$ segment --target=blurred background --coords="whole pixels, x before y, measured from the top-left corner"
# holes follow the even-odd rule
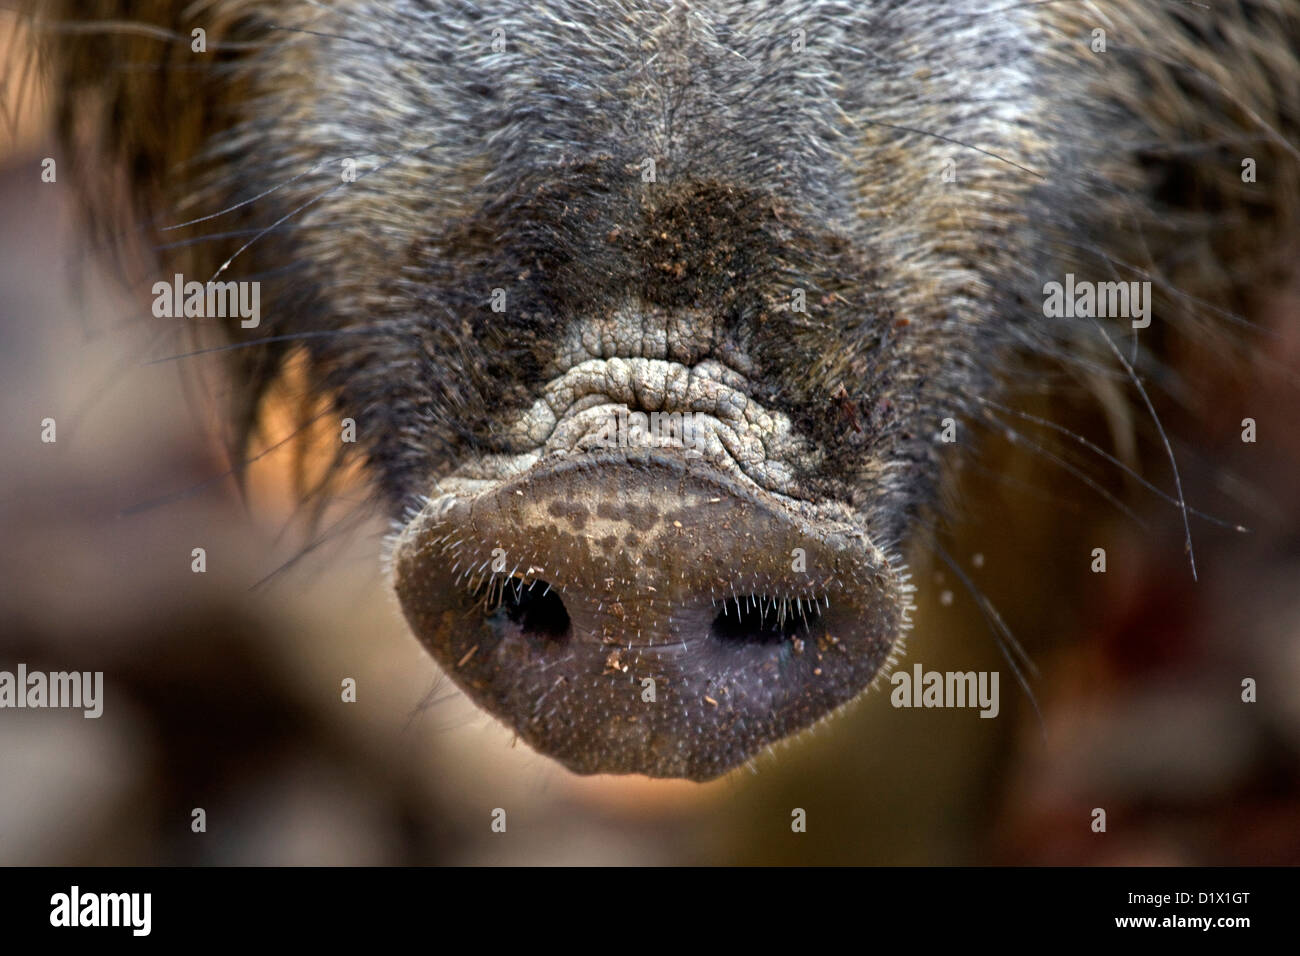
[[[1233,374],[1188,343],[1179,400],[1162,403],[1190,504],[1251,531],[1247,534],[1193,520],[1199,581],[1193,582],[1178,511],[1095,457],[1091,470],[1123,509],[1042,457],[991,441],[962,471],[946,550],[1026,647],[1038,671],[1019,688],[976,601],[952,569],[920,547],[913,556],[919,604],[903,667],[1001,671],[1001,714],[989,721],[972,710],[894,710],[884,685],[835,720],[711,785],[573,775],[533,752],[461,698],[407,631],[379,566],[384,522],[346,489],[315,531],[302,519],[288,448],[270,449],[249,468],[246,495],[235,486],[221,438],[224,394],[211,356],[171,358],[193,347],[150,316],[148,290],[124,285],[114,264],[80,242],[72,187],[41,181],[41,159],[58,154],[47,133],[39,93],[8,84],[0,126],[0,669],[104,671],[104,712],[0,709],[0,864],[1128,864],[1300,864],[1300,284],[1262,294],[1254,319],[1271,331],[1249,376]],[[1168,490],[1172,478],[1146,428],[1138,462],[1148,480]],[[1105,448],[1114,447],[1100,413],[1074,410],[1068,425]],[[0,18],[0,52],[22,57],[9,19]],[[1242,444],[1240,420],[1257,419],[1259,442]],[[1092,548],[1107,549],[1107,573],[1090,573]],[[191,572],[192,548],[207,549],[207,573]],[[1258,702],[1241,701],[1242,679],[1258,681]],[[357,702],[341,701],[342,679],[356,679]],[[57,421],[56,443],[39,438],[45,417]],[[791,832],[793,809],[806,810],[807,832]],[[205,809],[207,832],[191,832],[193,809]],[[507,811],[506,833],[491,830],[495,808]],[[1096,807],[1107,811],[1106,833],[1091,829]]]

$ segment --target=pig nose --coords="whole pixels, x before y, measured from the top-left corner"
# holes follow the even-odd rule
[[[431,503],[401,534],[394,553],[394,583],[412,630],[460,687],[537,749],[581,773],[610,772],[707,779],[721,774],[856,696],[876,675],[906,617],[906,577],[851,526],[800,514],[797,504],[746,486],[708,466],[655,452],[610,452],[547,463],[477,495],[447,497]]]

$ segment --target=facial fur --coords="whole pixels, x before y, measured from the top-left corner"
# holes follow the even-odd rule
[[[709,779],[855,699],[888,666],[908,623],[912,591],[904,560],[919,529],[942,515],[962,442],[940,442],[946,419],[974,433],[1040,369],[1055,367],[1102,390],[1095,370],[1109,354],[1105,326],[1043,315],[1042,286],[1067,274],[1154,281],[1162,330],[1144,342],[1154,363],[1168,329],[1209,327],[1280,269],[1297,233],[1300,2],[1263,0],[1202,8],[1131,2],[1002,5],[912,0],[422,2],[60,2],[44,14],[64,139],[86,169],[109,165],[119,186],[90,189],[97,223],[193,224],[167,233],[159,273],[263,282],[264,324],[253,331],[230,326],[236,421],[245,436],[256,429],[261,398],[291,355],[305,355],[312,389],[356,427],[376,503],[394,520],[393,579],[413,629],[456,682],[532,744],[575,769]],[[620,412],[699,415],[700,448],[607,449],[600,432]],[[68,31],[59,24],[130,20],[157,31]],[[1265,187],[1242,182],[1241,158],[1256,159]],[[1237,216],[1253,225],[1230,240],[1220,227]],[[187,45],[193,28],[207,30],[206,54]],[[565,605],[542,604],[542,585]]]

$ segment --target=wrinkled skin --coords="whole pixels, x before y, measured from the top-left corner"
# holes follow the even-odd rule
[[[912,608],[904,551],[934,511],[949,463],[1026,355],[1090,367],[1108,333],[1041,315],[1042,284],[1069,271],[1108,280],[1118,265],[1159,278],[1164,314],[1185,318],[1189,300],[1231,304],[1251,275],[1195,265],[1227,255],[1211,223],[1177,218],[1169,183],[1204,205],[1247,209],[1260,229],[1233,252],[1262,271],[1294,222],[1288,211],[1298,174],[1285,142],[1300,110],[1277,35],[1296,36],[1295,3],[1247,3],[1218,13],[1103,2],[1114,48],[1105,59],[1087,48],[1092,24],[1075,5],[1012,6],[993,14],[970,2],[522,2],[261,3],[221,0],[203,18],[213,49],[198,71],[186,46],[138,36],[98,37],[93,56],[170,68],[103,77],[83,68],[93,50],[74,35],[52,44],[66,139],[84,141],[86,103],[117,102],[123,115],[170,119],[91,130],[88,151],[129,169],[134,213],[190,219],[224,210],[221,228],[246,233],[171,252],[166,269],[264,282],[267,322],[256,331],[231,330],[238,390],[236,421],[252,432],[261,398],[288,356],[305,354],[312,388],[356,426],[377,501],[394,519],[392,579],[412,630],[458,685],[532,745],[578,772],[628,772],[709,780],[852,701],[889,667]],[[1248,138],[1275,175],[1268,198],[1240,189],[1235,164],[1188,164],[1183,144]],[[125,12],[105,1],[64,4],[71,18],[137,19],[190,35],[184,4],[152,0]],[[652,413],[689,416],[694,431],[633,439],[609,423]],[[1250,90],[1186,80],[1190,68],[1207,77],[1251,76]],[[1153,87],[1188,109],[1152,106]],[[206,222],[170,236],[205,237]],[[955,445],[938,439],[959,422]]]
[[[882,413],[874,434],[848,427],[834,402],[801,396],[795,370],[820,366],[825,329],[777,303],[789,259],[827,270],[804,284],[833,289],[846,254],[830,238],[806,237],[781,226],[775,200],[722,185],[665,186],[653,194],[608,159],[605,166],[575,169],[561,205],[547,193],[525,219],[534,228],[558,229],[572,216],[585,249],[571,253],[553,240],[517,253],[500,266],[473,263],[485,303],[496,286],[523,300],[498,316],[482,314],[484,360],[507,352],[509,338],[532,339],[536,368],[504,423],[483,396],[484,424],[493,427],[438,485],[396,541],[394,559],[396,588],[412,627],[456,681],[538,747],[580,771],[633,771],[706,779],[852,699],[877,673],[905,622],[910,590],[899,558],[880,547],[897,528],[867,528],[842,462],[890,425]],[[619,412],[692,416],[689,437],[659,427],[645,441],[618,426]],[[886,312],[870,334],[888,336],[894,325]],[[436,254],[445,263],[460,247],[454,240]],[[429,347],[435,355],[464,345],[447,342]],[[532,272],[537,283],[510,280]]]

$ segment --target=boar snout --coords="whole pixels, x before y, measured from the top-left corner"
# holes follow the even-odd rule
[[[638,773],[703,780],[719,775],[855,697],[884,663],[905,616],[905,577],[853,526],[799,516],[787,503],[680,454],[622,450],[543,460],[521,475],[472,492],[433,499],[399,536],[394,554],[395,581],[402,607],[416,634],[461,688],[535,747],[578,772]]]

